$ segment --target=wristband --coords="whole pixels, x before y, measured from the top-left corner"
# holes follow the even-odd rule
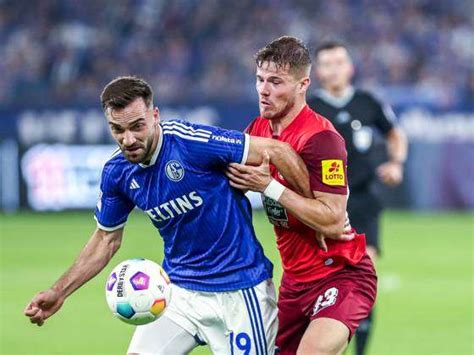
[[[276,201],[278,201],[283,193],[286,187],[274,179],[272,179],[268,186],[267,186],[263,192],[264,195]]]

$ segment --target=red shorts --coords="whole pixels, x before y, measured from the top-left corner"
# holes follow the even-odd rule
[[[301,339],[309,324],[312,320],[322,317],[336,319],[345,324],[350,329],[350,337],[352,337],[360,322],[367,317],[374,304],[376,296],[377,278],[373,264],[366,254],[356,266],[349,266],[322,279],[309,283],[298,283],[283,275],[279,293],[278,308],[279,327],[276,342],[281,354],[295,354]]]

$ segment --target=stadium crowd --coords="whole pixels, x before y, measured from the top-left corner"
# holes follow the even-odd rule
[[[473,12],[473,3],[468,0],[442,1],[418,0],[351,1],[271,0],[220,1],[216,0],[128,0],[38,1],[0,1],[0,107],[15,107],[28,101],[29,105],[96,104],[101,87],[118,74],[134,74],[145,77],[154,87],[161,102],[192,102],[206,100],[249,100],[255,97],[252,56],[258,48],[271,39],[286,34],[301,37],[313,49],[322,39],[340,39],[349,44],[358,70],[358,84],[376,91],[397,105],[415,97],[421,102],[447,108],[463,105],[472,99],[474,88],[474,76],[471,65],[474,55],[472,40],[474,33],[470,17]]]

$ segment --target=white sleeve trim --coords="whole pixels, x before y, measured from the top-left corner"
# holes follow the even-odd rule
[[[96,216],[94,216],[94,220],[95,219],[97,223],[97,227],[102,230],[109,232],[111,232],[119,229],[124,227],[126,223],[126,222],[123,223],[116,226],[110,227],[102,226],[104,225],[100,224]]]
[[[241,162],[239,163],[242,164],[246,164],[248,158],[250,142],[250,135],[246,133],[244,135],[244,149]]]

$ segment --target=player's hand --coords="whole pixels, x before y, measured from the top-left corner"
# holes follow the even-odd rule
[[[382,182],[390,186],[397,186],[402,182],[403,178],[403,165],[398,162],[389,161],[384,163],[377,168],[377,173]]]
[[[328,248],[325,240],[326,238],[325,236],[318,232],[316,232],[315,236],[318,243],[321,249],[326,252],[328,251]]]
[[[38,293],[31,301],[26,307],[24,311],[25,316],[29,317],[31,323],[41,326],[44,324],[44,321],[58,311],[62,305],[64,301],[56,291],[52,289],[42,292]]]
[[[267,152],[265,150],[262,163],[258,166],[250,166],[234,163],[229,164],[226,171],[226,175],[229,179],[229,182],[232,187],[242,190],[249,190],[259,192],[263,192],[270,183],[272,179],[270,172],[270,158]]]
[[[349,217],[347,211],[346,214],[343,233],[340,235],[336,237],[328,238],[330,239],[341,241],[350,241],[354,239],[356,234],[355,230],[351,226]],[[316,232],[316,238],[318,243],[322,250],[326,252],[328,251],[328,248],[325,240],[327,237],[318,232]]]

